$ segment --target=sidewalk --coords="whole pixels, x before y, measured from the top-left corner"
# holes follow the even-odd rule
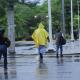
[[[24,54],[29,55],[34,54],[38,54],[38,52],[37,52],[35,47],[34,49],[34,42],[29,42],[31,41],[27,42],[17,42],[17,46],[18,45],[20,46],[15,47],[17,55],[18,54]],[[78,41],[67,41],[66,45],[63,46],[63,54],[65,55],[69,55],[72,54],[70,55],[80,53],[80,41],[76,40]],[[53,50],[55,48],[56,50],[56,46],[54,41],[53,46]],[[54,55],[57,53],[52,53]],[[22,45],[22,46],[21,47],[21,45]]]

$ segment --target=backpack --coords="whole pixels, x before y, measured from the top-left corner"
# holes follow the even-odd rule
[[[62,36],[61,35],[60,40],[61,45],[65,45],[66,43],[66,39]]]

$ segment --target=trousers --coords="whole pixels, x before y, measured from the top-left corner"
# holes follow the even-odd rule
[[[58,55],[59,48],[60,50],[60,54],[62,54],[63,50],[63,46],[61,44],[57,44],[56,47],[56,52]]]
[[[7,68],[7,46],[3,44],[1,44],[0,47],[0,60],[3,55],[4,61],[4,67]]]
[[[43,58],[43,55],[46,51],[45,45],[39,45],[38,51],[41,59]]]

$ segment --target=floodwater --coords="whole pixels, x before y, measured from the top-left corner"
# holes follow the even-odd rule
[[[58,58],[49,57],[45,57],[43,62],[39,62],[36,58],[36,56],[32,57],[34,56],[27,56],[29,57],[25,56],[17,56],[19,57],[9,58],[8,59],[8,68],[6,71],[3,67],[3,65],[1,62],[0,67],[0,80],[80,80],[80,74],[79,76],[80,72],[80,57],[68,57],[60,58],[56,59]]]
[[[76,55],[69,56],[65,57],[65,56],[62,58],[58,58],[49,56],[45,56],[44,54],[44,57],[43,62],[41,62],[37,59],[37,55],[26,55],[29,54],[37,54],[33,45],[27,45],[29,46],[24,45],[26,46],[17,46],[16,49],[16,54],[18,55],[10,56],[8,58],[8,68],[6,71],[3,67],[3,58],[0,62],[0,80],[80,80],[80,57]],[[79,44],[77,41],[76,43],[74,42],[70,43],[66,43],[68,44],[64,45],[64,50],[63,54],[67,53],[70,54],[72,53],[70,52],[71,50],[74,51],[74,54],[76,50],[77,52],[80,51],[79,48]],[[72,45],[76,45],[76,47],[74,46]],[[53,54],[55,54],[54,52]],[[55,48],[55,45],[54,46]],[[20,54],[22,55],[19,55]]]
[[[33,42],[25,42],[24,43],[23,42],[21,43],[21,42],[17,43],[18,46],[15,47],[15,50],[16,50],[16,54],[28,54],[29,55],[29,54],[37,54],[38,52],[37,52],[37,49],[34,47],[34,43]],[[63,54],[75,54],[75,53],[80,53],[80,41],[77,40],[77,41],[69,41],[66,43],[66,45],[63,45]],[[55,43],[53,43],[53,49],[55,49],[56,50],[56,46]],[[49,47],[47,46],[46,50],[48,50],[47,48]],[[54,52],[53,54],[55,54]],[[22,44],[23,44],[23,45]],[[22,45],[22,46],[21,45]]]

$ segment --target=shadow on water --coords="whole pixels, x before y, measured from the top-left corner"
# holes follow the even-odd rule
[[[47,80],[48,74],[48,69],[45,63],[43,62],[39,62],[36,69],[36,76],[37,80]]]

